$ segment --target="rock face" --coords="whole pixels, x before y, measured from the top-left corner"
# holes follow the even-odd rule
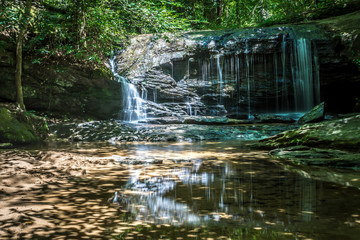
[[[191,32],[175,35],[168,34],[163,36],[141,35],[131,39],[130,45],[120,53],[117,59],[119,74],[127,78],[143,92],[146,97],[149,116],[153,117],[179,115],[201,115],[230,116],[234,118],[240,118],[249,117],[255,113],[270,113],[294,111],[308,111],[322,100],[326,101],[334,97],[319,91],[324,87],[327,91],[338,86],[337,80],[341,77],[351,77],[351,88],[360,87],[359,80],[359,72],[354,64],[348,59],[340,54],[341,42],[333,39],[329,31],[320,24],[236,30],[210,31]],[[329,101],[328,109],[336,112],[339,102],[344,106],[348,106],[348,110],[353,107],[353,102],[347,95],[344,88],[338,95],[336,105],[333,100]]]
[[[321,61],[320,75],[321,77],[321,91],[322,99],[326,102],[329,111],[341,112],[352,111],[357,101],[354,99],[359,98],[359,94],[358,90],[360,86],[360,82],[359,65],[355,65],[350,62],[344,60],[349,59],[353,62],[357,61],[360,57],[360,24],[360,11],[356,11],[356,12],[336,17],[316,21],[315,24],[323,26],[336,44],[333,53],[323,57]]]
[[[70,115],[81,116],[99,119],[108,119],[112,117],[116,117],[122,106],[121,89],[121,84],[111,79],[111,74],[105,73],[99,70],[92,70],[85,67],[63,62],[58,64],[52,63],[33,64],[25,57],[22,80],[25,106],[29,109],[56,113],[60,116],[65,115]],[[15,61],[15,54],[11,47],[6,50],[0,49],[0,71],[1,75],[0,88],[0,101],[14,101],[16,92],[14,83]]]

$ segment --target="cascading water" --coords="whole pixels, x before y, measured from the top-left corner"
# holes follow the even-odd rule
[[[310,41],[304,38],[298,38],[294,43],[294,54],[293,56],[294,60],[292,66],[295,107],[297,111],[305,111],[311,109],[315,104],[319,103],[320,99],[320,91],[319,72],[319,68],[316,54],[314,54],[314,62],[313,57],[311,45]],[[315,75],[314,72],[314,68],[315,70]]]
[[[134,85],[119,76],[115,72],[114,62],[112,61],[114,75],[124,86],[124,108],[121,119],[131,121],[145,118],[144,107],[144,97],[148,108],[148,116],[153,117],[167,116],[196,115],[228,116],[244,119],[250,119],[259,113],[287,113],[308,111],[320,101],[319,62],[314,38],[306,39],[308,31],[304,33],[297,29],[283,28],[273,30],[279,32],[269,37],[254,30],[244,30],[234,38],[223,34],[224,39],[213,45],[214,41],[206,42],[208,36],[204,37],[205,40],[194,47],[194,51],[167,52],[170,47],[166,50],[158,52],[153,49],[159,47],[156,42],[149,44],[145,58],[139,63],[140,67],[130,75],[143,86],[140,97]],[[199,52],[195,49],[200,46]],[[319,48],[320,53],[323,48]]]
[[[189,116],[192,116],[193,115],[192,110],[191,104],[188,102],[185,103],[187,107],[187,112]]]
[[[250,68],[249,55],[248,42],[246,39],[245,43],[245,47],[246,61],[246,72],[247,88],[248,106],[248,118],[250,118],[251,114],[251,95],[250,78]]]
[[[114,56],[110,61],[111,70],[115,78],[118,82],[122,84],[123,107],[123,108],[119,115],[120,120],[127,121],[137,121],[146,119],[145,102],[141,97],[136,87],[125,78],[119,75],[116,71],[116,65],[115,61],[117,56]],[[143,90],[142,96],[146,96],[147,92]]]
[[[303,111],[307,111],[320,102],[320,93],[319,70],[318,58],[316,54],[316,47],[312,52],[312,46],[311,41],[303,38],[287,39],[288,35],[283,34],[281,44],[277,51],[266,54],[256,52],[256,49],[245,38],[243,52],[228,54],[224,52],[211,55],[209,59],[202,59],[199,63],[199,76],[204,86],[207,84],[211,85],[212,94],[218,94],[217,102],[210,102],[205,104],[214,106],[224,106],[226,110],[232,112],[236,111],[240,115],[248,114],[248,118],[252,118],[252,114],[259,112],[280,113],[285,113]],[[232,87],[234,90],[228,94],[227,93]],[[209,114],[219,114],[214,111]],[[237,101],[233,101],[234,97]]]
[[[223,75],[222,70],[223,72],[220,62],[221,59],[220,59],[222,55],[219,53],[217,56],[217,67],[218,75],[219,91],[219,99],[218,104],[222,104],[223,85]]]

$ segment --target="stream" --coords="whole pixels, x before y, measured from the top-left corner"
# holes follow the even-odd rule
[[[341,183],[313,178],[304,171],[293,171],[268,156],[267,152],[250,149],[252,141],[236,140],[161,143],[147,142],[125,142],[121,144],[99,143],[77,143],[52,146],[48,146],[47,150],[61,151],[114,162],[113,167],[106,166],[90,170],[85,177],[72,179],[69,183],[57,186],[57,190],[48,189],[38,200],[49,202],[57,206],[51,210],[37,211],[38,216],[49,215],[56,224],[49,233],[40,236],[54,238],[64,236],[76,238],[149,239],[357,239],[360,234],[360,188]],[[352,174],[356,176],[355,172],[349,171],[335,174],[340,175]]]

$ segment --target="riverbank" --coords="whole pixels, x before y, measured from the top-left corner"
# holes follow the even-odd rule
[[[56,201],[51,201],[60,196],[63,187],[69,185],[73,181],[81,181],[85,180],[88,171],[98,169],[104,167],[109,167],[114,165],[112,161],[92,157],[88,154],[72,153],[65,151],[47,151],[3,150],[0,153],[1,164],[0,179],[1,184],[0,191],[0,239],[33,239],[34,236],[40,236],[45,237],[54,232],[51,230],[46,234],[42,234],[42,230],[48,229],[56,229],[56,225],[55,216],[51,213],[57,209]],[[64,193],[64,197],[67,198],[69,193]],[[48,195],[50,192],[52,196]]]

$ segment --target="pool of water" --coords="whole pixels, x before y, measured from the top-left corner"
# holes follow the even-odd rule
[[[305,174],[289,170],[275,160],[269,158],[266,152],[250,150],[248,146],[249,142],[233,141],[222,142],[178,143],[132,143],[116,145],[103,144],[93,145],[81,145],[68,147],[69,152],[86,154],[92,157],[107,158],[118,161],[117,166],[111,169],[95,169],[89,173],[86,180],[74,180],[72,185],[62,187],[58,194],[67,199],[65,205],[74,210],[67,217],[78,218],[78,225],[84,224],[98,226],[101,235],[106,238],[125,239],[305,239],[360,239],[360,191],[357,187],[349,186],[328,181],[315,180]],[[66,213],[64,217],[57,220],[65,226],[73,221],[65,221]],[[137,160],[136,164],[127,164],[127,162]],[[81,215],[85,220],[80,224]]]

